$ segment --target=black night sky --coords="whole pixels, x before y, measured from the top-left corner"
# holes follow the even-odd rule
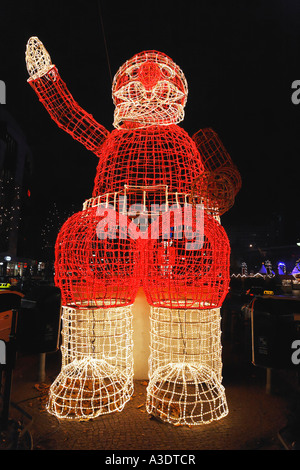
[[[55,125],[26,81],[28,77],[25,62],[25,48],[29,36],[38,36],[45,45],[65,82],[78,103],[108,129],[112,131],[113,109],[109,65],[113,76],[121,64],[136,53],[148,49],[156,49],[169,55],[184,71],[189,85],[189,94],[184,122],[180,123],[191,135],[200,128],[211,127],[218,133],[243,177],[243,187],[236,199],[235,205],[221,220],[225,227],[262,223],[271,218],[280,215],[284,224],[286,238],[295,239],[300,235],[299,200],[300,136],[300,107],[291,103],[292,82],[300,78],[300,2],[296,0],[250,0],[222,1],[206,0],[131,2],[120,2],[89,0],[38,2],[29,0],[25,1],[1,1],[0,79],[6,81],[6,106],[25,134],[34,158],[34,177],[32,193],[37,222],[53,201],[66,208],[73,203],[80,207],[83,201],[91,196],[97,162],[97,158]],[[103,36],[103,23],[106,43]]]

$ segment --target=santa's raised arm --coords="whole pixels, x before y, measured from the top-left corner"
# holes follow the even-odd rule
[[[49,54],[40,40],[36,37],[32,37],[28,40],[25,54],[27,69],[30,76],[28,82],[33,89],[53,120],[57,123],[58,126],[68,133],[76,140],[80,142],[89,150],[97,154],[99,149],[109,133],[107,129],[96,121],[93,116],[80,107],[69,91],[66,85],[60,76],[57,68],[52,62]]]

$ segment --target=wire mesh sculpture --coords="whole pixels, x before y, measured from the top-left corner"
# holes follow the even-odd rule
[[[220,309],[228,290],[230,245],[219,216],[230,207],[240,186],[239,174],[216,134],[210,128],[200,131],[192,137],[177,124],[183,120],[188,91],[186,79],[180,68],[165,54],[155,51],[146,51],[135,55],[120,68],[114,77],[112,92],[115,107],[114,130],[110,132],[79,106],[72,96],[40,40],[34,36],[27,43],[26,60],[30,84],[53,120],[64,130],[99,157],[92,197],[84,202],[82,210],[68,219],[60,230],[55,247],[55,281],[62,291],[62,369],[50,389],[48,410],[60,418],[90,418],[122,409],[133,393],[132,306],[141,285],[151,307],[149,382],[147,390],[147,410],[161,419],[176,424],[203,424],[222,418],[228,411],[222,376]]]

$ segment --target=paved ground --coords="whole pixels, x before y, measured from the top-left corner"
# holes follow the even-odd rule
[[[30,428],[34,450],[62,450],[143,451],[149,450],[168,451],[231,450],[285,450],[278,437],[278,431],[286,425],[292,404],[296,395],[292,377],[292,388],[290,378],[285,382],[281,376],[275,376],[272,394],[266,394],[265,370],[254,367],[245,357],[238,352],[232,352],[230,347],[225,344],[223,357],[224,367],[223,373],[229,409],[229,415],[218,422],[209,425],[193,427],[176,427],[158,421],[148,415],[145,409],[146,385],[140,381],[136,381],[134,396],[121,413],[106,415],[90,421],[77,421],[59,420],[45,411],[44,405],[47,388],[38,383],[38,355],[19,354],[14,372],[11,400],[32,416]],[[50,385],[60,369],[60,351],[47,355],[45,384]],[[11,415],[20,414],[11,408]],[[24,423],[30,423],[26,418]]]

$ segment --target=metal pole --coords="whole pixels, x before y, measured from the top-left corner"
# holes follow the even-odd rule
[[[39,362],[38,379],[39,383],[44,382],[45,380],[45,367],[46,357],[46,353],[40,353],[39,356]]]
[[[0,429],[6,431],[8,427],[9,418],[10,404],[10,400],[12,384],[12,379],[13,373],[12,369],[8,368],[5,372],[5,384],[3,396],[3,407],[0,425]]]
[[[18,311],[16,309],[12,309],[12,313],[11,330],[9,336],[9,340],[7,344],[7,355],[5,369],[5,383],[3,395],[3,406],[2,415],[0,418],[0,426],[1,430],[7,430],[9,421],[10,401],[12,384],[13,370],[15,365],[16,355],[16,327]]]
[[[267,368],[266,371],[266,392],[267,394],[271,394],[272,390],[272,370],[271,368]]]

